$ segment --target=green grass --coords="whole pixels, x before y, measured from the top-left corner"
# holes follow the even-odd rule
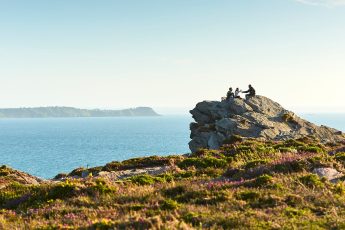
[[[331,157],[327,153],[332,147],[320,145],[311,139],[291,140],[280,142],[262,142],[255,140],[241,140],[224,145],[220,150],[202,150],[189,156],[151,157],[131,159],[123,162],[111,162],[105,166],[88,169],[94,177],[75,179],[52,183],[43,183],[39,185],[25,185],[18,182],[14,175],[14,170],[4,166],[0,167],[0,181],[3,186],[0,190],[0,229],[163,229],[335,229],[345,229],[345,177],[336,183],[332,183],[312,173],[313,169],[320,167],[332,167],[344,173],[345,153],[339,153]],[[158,175],[141,174],[121,180],[112,181],[95,176],[101,170],[114,171],[138,168],[163,166],[170,165],[171,171]],[[84,169],[73,170],[69,175],[79,176]]]

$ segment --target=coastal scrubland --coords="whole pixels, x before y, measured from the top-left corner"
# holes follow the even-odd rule
[[[35,184],[25,183],[15,177],[17,171],[5,166],[0,167],[0,229],[22,229],[26,228],[49,229],[184,229],[345,229],[345,185],[344,181],[345,153],[335,149],[341,149],[344,143],[324,145],[312,139],[307,138],[283,141],[261,141],[236,137],[228,141],[220,150],[201,150],[191,154],[162,157],[156,156],[132,159],[122,162],[112,162],[104,166],[87,169],[88,175],[81,175],[86,169],[77,169],[66,175],[61,174],[54,180],[41,181]],[[105,172],[140,169],[166,166],[170,169],[160,174],[139,174],[121,179],[112,180],[98,176]],[[314,170],[321,168],[335,170],[338,174],[332,178],[319,176]]]

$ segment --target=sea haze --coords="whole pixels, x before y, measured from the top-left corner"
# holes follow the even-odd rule
[[[61,172],[69,172],[77,167],[96,166],[102,165],[115,160],[121,161],[130,158],[143,156],[156,155],[183,154],[189,152],[188,143],[190,139],[189,124],[193,119],[189,116],[162,116],[158,117],[143,117],[93,118],[46,118],[24,119],[0,119],[0,165],[5,164],[28,173],[45,178],[50,178]],[[345,131],[345,114],[305,114],[301,116],[319,124],[324,124]]]

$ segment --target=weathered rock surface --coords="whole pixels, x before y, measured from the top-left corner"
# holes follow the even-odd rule
[[[228,139],[235,135],[251,138],[257,138],[261,140],[278,140],[295,139],[305,137],[311,137],[323,143],[334,142],[340,142],[345,140],[345,136],[342,132],[335,129],[324,126],[318,126],[299,117],[292,112],[285,109],[279,104],[264,96],[256,96],[248,99],[241,99],[237,98],[229,101],[205,101],[198,103],[194,109],[190,111],[195,121],[190,125],[191,133],[191,139],[189,146],[192,152],[196,151],[203,148],[213,149],[217,149]]]
[[[128,178],[134,176],[147,174],[153,176],[165,173],[171,170],[173,170],[173,166],[156,166],[158,167],[153,167],[135,168],[126,170],[106,171],[102,171],[98,172],[91,176],[94,178],[99,178],[106,179],[110,181],[116,181]],[[70,178],[77,179],[88,178],[90,174],[86,169],[85,171],[83,171],[84,175],[79,176],[73,175],[75,176],[68,176],[66,173],[65,175],[59,178],[52,180],[56,182],[61,181],[65,181],[65,180]]]
[[[333,182],[337,182],[343,175],[342,173],[337,171],[336,169],[332,168],[317,168],[313,170],[313,173],[317,174],[320,177],[324,177],[328,180]]]
[[[160,167],[151,167],[145,168],[139,169],[141,168],[128,170],[112,171],[111,172],[103,171],[99,172],[98,175],[95,176],[95,178],[102,178],[107,179],[111,181],[115,181],[128,178],[134,176],[146,174],[151,175],[157,175],[162,174],[172,169],[171,168],[170,166],[164,166]]]
[[[15,182],[25,185],[37,185],[43,182],[45,182],[45,180],[39,178],[23,172],[16,170],[15,170],[4,165],[0,167],[0,189],[1,189],[5,187],[9,184]]]

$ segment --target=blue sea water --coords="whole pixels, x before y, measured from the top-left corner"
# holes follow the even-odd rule
[[[141,117],[131,118],[127,117],[115,118],[78,118],[12,119],[0,119],[0,165],[5,164],[15,168],[43,178],[51,178],[60,172],[69,172],[77,167],[96,166],[103,165],[111,161],[118,160],[123,160],[141,156],[158,155],[181,154],[189,152],[188,144],[189,140],[189,124],[192,118],[185,116],[163,116],[159,117]]]
[[[342,131],[345,132],[345,114],[301,114],[300,116],[305,119],[318,125],[325,125]]]
[[[5,164],[15,168],[43,178],[51,178],[61,172],[69,172],[77,167],[98,166],[116,160],[123,160],[135,157],[154,155],[182,154],[189,152],[188,143],[190,139],[189,123],[193,120],[188,116],[163,116],[159,117],[115,118],[68,118],[0,119],[0,165]],[[304,114],[303,117],[315,123],[327,125],[345,131],[345,114]]]

